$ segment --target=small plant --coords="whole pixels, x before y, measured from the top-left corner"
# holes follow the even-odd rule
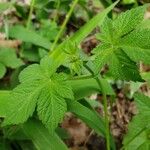
[[[107,14],[113,9],[117,2],[113,4],[103,11],[102,13],[98,14],[82,27],[72,36],[65,39],[62,43],[58,44],[60,38],[75,6],[79,0],[75,0],[68,14],[68,18],[64,22],[59,31],[55,30],[57,34],[55,39],[52,38],[53,44],[47,38],[42,36],[46,34],[45,28],[39,32],[42,35],[37,34],[34,30],[30,31],[31,17],[34,3],[31,4],[30,15],[27,22],[27,27],[19,26],[12,26],[9,30],[9,37],[21,40],[25,43],[30,43],[36,46],[42,54],[40,58],[40,63],[34,63],[24,68],[19,75],[19,83],[12,91],[0,91],[0,102],[3,101],[0,107],[4,107],[0,111],[0,115],[5,118],[2,124],[5,137],[9,139],[17,139],[17,133],[21,136],[25,135],[27,139],[31,139],[36,148],[42,150],[51,149],[55,150],[63,149],[67,149],[66,145],[59,139],[57,129],[59,124],[63,119],[67,111],[74,113],[78,117],[82,120],[99,135],[105,137],[106,139],[107,150],[116,149],[115,143],[109,128],[109,118],[107,110],[107,96],[114,96],[114,93],[109,83],[105,77],[107,75],[116,80],[145,82],[141,76],[139,70],[139,65],[140,61],[146,64],[150,64],[150,29],[141,27],[140,24],[142,24],[147,6],[141,6],[122,13],[114,19],[107,18]],[[141,94],[135,94],[134,97],[139,109],[139,113],[130,124],[128,134],[125,136],[122,149],[131,150],[150,149],[150,142],[149,138],[150,132],[149,118],[150,114],[150,98],[147,97]],[[0,52],[0,79],[4,76],[7,67],[15,68],[23,64],[21,60],[17,58],[13,50],[3,49]],[[100,43],[97,47],[92,50],[92,56],[87,56],[81,52],[80,44],[87,35],[97,26],[100,28],[100,33],[96,35],[96,36]],[[104,119],[100,117],[97,113],[84,98],[95,92],[101,93],[103,97],[104,111]],[[100,72],[107,63],[109,70],[105,75],[100,75]],[[37,141],[42,137],[50,141]],[[65,69],[62,70],[62,65]],[[43,125],[39,122],[42,121]]]

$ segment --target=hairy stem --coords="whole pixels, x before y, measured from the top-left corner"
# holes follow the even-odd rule
[[[104,108],[105,121],[106,133],[106,142],[107,150],[110,150],[110,133],[109,124],[109,120],[107,106],[108,106],[107,101],[107,97],[103,84],[102,84],[100,79],[98,78],[100,77],[95,77],[95,79],[99,86],[101,90],[103,98]],[[93,78],[95,76],[94,73],[90,67],[86,65],[84,65],[87,70],[93,75]]]
[[[59,39],[64,31],[65,28],[68,22],[75,7],[79,0],[74,0],[73,4],[72,4],[70,9],[66,16],[66,17],[62,25],[61,26],[61,27],[57,35],[53,44],[51,48],[51,50],[55,50],[54,49]]]
[[[30,26],[32,15],[35,3],[35,0],[31,0],[30,8],[28,17],[26,26],[27,28],[27,30]]]

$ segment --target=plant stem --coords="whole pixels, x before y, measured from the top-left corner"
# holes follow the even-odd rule
[[[53,21],[56,22],[58,17],[58,11],[60,10],[58,10],[60,6],[60,0],[57,0],[56,5],[55,15]]]
[[[66,17],[62,25],[61,26],[61,27],[57,35],[53,44],[51,48],[51,50],[55,50],[54,49],[59,39],[64,31],[65,28],[68,22],[75,7],[79,0],[74,0],[73,4],[72,4],[70,9],[66,16]]]
[[[107,107],[108,106],[107,101],[107,97],[103,84],[102,84],[100,79],[98,78],[100,77],[95,77],[96,82],[98,83],[99,87],[101,90],[103,98],[104,108],[105,121],[106,133],[106,142],[107,150],[110,150],[110,136],[109,121]],[[86,65],[84,65],[87,70],[93,75],[93,78],[95,76],[94,73],[90,67]]]
[[[98,84],[101,89],[103,97],[104,109],[105,122],[106,132],[106,142],[107,150],[110,150],[110,136],[109,121],[108,112],[107,107],[108,105],[107,100],[107,96],[103,86],[99,78],[97,78],[99,77],[95,78]]]
[[[29,26],[30,28],[31,19],[34,7],[35,1],[36,0],[31,0],[30,8],[28,17],[26,26],[28,30]]]

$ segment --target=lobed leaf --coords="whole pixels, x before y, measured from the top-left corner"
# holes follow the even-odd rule
[[[94,51],[93,51],[96,55],[94,62],[95,66],[95,73],[97,74],[102,67],[106,64],[108,64],[110,73],[115,79],[139,81],[143,81],[139,73],[137,64],[136,63],[141,60],[146,63],[150,63],[149,50],[149,44],[150,40],[149,35],[149,30],[147,29],[146,28],[144,32],[144,29],[139,31],[137,28],[138,24],[139,24],[143,21],[146,8],[146,6],[142,6],[137,8],[136,8],[121,14],[116,19],[112,20],[108,18],[106,18],[102,25],[101,30],[102,33],[97,36],[102,42],[102,44],[94,49]]]
[[[56,74],[52,76],[49,75],[45,69],[45,68],[41,62],[40,65],[36,64],[34,64],[24,69],[21,73],[19,77],[21,83],[12,91],[11,95],[10,95],[13,102],[12,104],[12,108],[7,115],[3,123],[3,125],[17,124],[25,122],[33,113],[37,106],[37,110],[39,117],[49,130],[54,131],[60,121],[62,120],[67,108],[66,105],[65,99],[74,99],[73,93],[70,85],[67,84],[65,76],[62,74]]]
[[[113,22],[113,24],[115,36],[120,37],[128,33],[134,29],[143,21],[145,12],[146,10],[146,6],[139,6],[141,7],[134,8],[125,12],[120,14]]]
[[[64,52],[63,51],[64,46],[70,41],[73,43],[78,44],[80,44],[85,37],[88,36],[89,33],[97,26],[102,24],[104,20],[107,15],[115,6],[118,2],[117,0],[116,2],[111,5],[102,12],[98,14],[89,21],[81,28],[71,37],[66,40],[62,43],[50,54],[49,59],[51,59],[51,64],[48,66],[53,69],[53,72],[55,72],[58,67],[62,64],[66,62],[67,58],[68,55]]]
[[[149,137],[150,131],[150,112],[150,98],[142,94],[137,94],[134,96],[139,112],[133,119],[130,123],[129,126],[129,130],[123,141],[124,147],[126,150],[130,150],[134,149],[137,150],[144,149],[146,147],[148,148],[144,150],[149,150],[150,148],[150,141]]]
[[[135,30],[128,35],[120,39],[119,44],[119,45],[128,56],[133,60],[137,62],[141,61],[146,64],[150,64],[150,44],[149,46],[150,40],[150,30],[148,29],[141,29],[139,30]]]
[[[57,126],[60,121],[62,121],[63,118],[65,113],[67,110],[67,106],[64,98],[57,92],[54,90],[59,87],[54,86],[56,85],[51,85],[47,84],[41,91],[40,95],[38,99],[37,107],[38,115],[40,119],[46,125],[49,130],[53,131]],[[61,91],[62,89],[60,88],[59,90]]]
[[[9,110],[3,123],[3,126],[14,124],[17,124],[25,122],[30,117],[31,117],[35,109],[37,100],[40,90],[39,85],[40,87],[40,83],[35,81],[31,81],[33,82],[29,82],[23,83],[17,86],[10,94],[11,103],[10,106],[11,109]]]

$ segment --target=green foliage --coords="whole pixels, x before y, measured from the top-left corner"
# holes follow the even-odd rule
[[[41,36],[46,38],[51,41],[53,41],[55,38],[58,32],[58,28],[59,29],[56,23],[48,20],[41,20],[41,24],[39,32],[41,35]],[[50,43],[49,46],[48,48],[50,48]]]
[[[25,28],[22,26],[17,25],[12,27],[11,27],[9,31],[9,35],[11,38],[15,38],[21,40],[25,42],[28,42],[38,46],[42,47],[46,49],[49,49],[51,44],[47,38],[41,36],[34,31],[33,30],[29,30]]]
[[[141,94],[137,94],[133,97],[135,97],[135,101],[137,105],[139,111],[137,115],[135,116],[129,125],[129,130],[123,141],[124,147],[127,150],[139,150],[143,149],[148,150],[150,149],[150,141],[149,137],[150,133],[150,114],[150,98]]]
[[[103,43],[103,44],[94,49],[94,53],[96,53],[96,58],[94,63],[95,65],[95,70],[96,74],[104,65],[104,64],[108,64],[109,66],[109,70],[112,75],[115,79],[129,80],[138,81],[142,81],[142,80],[139,74],[138,69],[136,62],[140,60],[148,63],[148,55],[149,51],[148,47],[149,37],[149,31],[140,30],[140,31],[136,29],[137,25],[143,20],[146,7],[142,6],[131,10],[121,14],[116,19],[112,20],[108,18],[106,19],[105,20],[101,28],[101,34],[97,36]]]
[[[23,63],[21,59],[17,58],[16,51],[15,53],[15,49],[7,48],[2,48],[1,46],[0,51],[0,78],[1,78],[5,75],[6,71],[6,67],[12,68],[13,69],[18,67],[22,65],[23,65]]]
[[[150,30],[148,29],[139,29],[141,30],[136,30],[132,32],[131,33],[120,40],[119,43],[120,46],[129,57],[133,60],[137,62],[141,61],[146,64],[150,64],[149,58],[150,52],[149,40]]]
[[[101,94],[102,90],[101,89],[95,80],[96,79],[90,78],[86,79],[72,80],[68,81],[68,82],[71,86],[73,90],[75,99],[78,100],[79,100],[87,96],[89,96],[94,93],[100,92]],[[106,94],[110,96],[114,96],[115,94],[111,86],[107,81],[108,80],[102,79],[101,80],[101,81],[103,84],[104,85]]]
[[[95,130],[95,131],[98,135],[105,136],[105,131],[106,131],[105,127],[105,123],[103,119],[99,116],[95,110],[91,110],[88,108],[82,105],[78,102],[74,101],[67,101],[68,106],[68,110],[73,113],[82,120],[90,127]],[[111,147],[113,150],[115,149],[115,145],[113,139],[110,139]]]
[[[107,96],[111,99],[115,94],[105,74],[106,79],[102,78],[103,76],[99,75],[99,72],[107,63],[109,72],[113,80],[117,79],[131,81],[141,81],[137,83],[130,84],[130,96],[132,97],[144,80],[149,81],[149,73],[143,74],[139,74],[139,70],[138,65],[140,61],[146,64],[150,64],[150,45],[149,47],[150,39],[149,37],[150,33],[149,26],[139,27],[143,22],[146,6],[138,7],[120,14],[114,20],[107,17],[108,13],[114,8],[118,1],[111,5],[102,12],[98,14],[82,27],[73,35],[64,40],[57,36],[65,30],[65,26],[58,31],[59,28],[56,22],[58,18],[54,14],[54,21],[48,21],[48,11],[58,8],[56,11],[63,9],[67,10],[70,6],[65,3],[70,4],[69,0],[61,1],[48,0],[42,1],[36,0],[35,5],[29,6],[34,9],[29,13],[29,17],[25,17],[26,11],[17,4],[15,6],[18,16],[28,20],[26,24],[31,25],[30,29],[26,28],[21,25],[17,25],[9,27],[9,38],[15,38],[24,41],[20,48],[21,52],[16,49],[0,48],[0,79],[6,74],[6,67],[14,69],[17,68],[15,76],[18,80],[17,75],[21,72],[19,76],[19,83],[15,82],[16,87],[10,91],[0,91],[0,117],[4,118],[2,125],[2,133],[4,136],[4,142],[0,142],[0,146],[4,149],[8,142],[8,149],[11,144],[6,140],[17,140],[18,145],[23,149],[39,150],[48,149],[57,150],[58,149],[66,150],[67,148],[56,134],[58,125],[62,121],[64,116],[67,111],[71,112],[83,121],[99,135],[106,138],[107,150],[116,149],[115,143],[113,138],[109,132],[109,119],[107,109]],[[150,127],[149,123],[150,107],[149,98],[141,94],[134,95],[138,108],[139,112],[130,124],[128,133],[125,137],[123,144],[123,148],[130,150],[130,149],[149,150],[150,146],[149,133],[150,135]],[[81,52],[80,43],[99,25],[101,33],[96,36],[101,42],[93,51],[93,56],[87,56]],[[84,98],[94,93],[100,93],[103,99],[105,119],[98,114]],[[21,66],[24,63],[16,55],[22,58],[27,66],[23,71]],[[25,146],[23,142],[18,141],[19,140],[30,140],[30,144]],[[84,8],[86,1],[79,1],[79,5]],[[32,13],[35,14],[33,24],[29,23],[32,21]],[[51,46],[51,41],[56,41],[53,49]],[[57,45],[59,39],[64,42]],[[32,62],[40,62],[35,64],[29,64]],[[14,77],[12,73],[10,80]],[[72,11],[74,6],[70,7]],[[48,52],[49,48],[53,50]],[[109,0],[107,5],[111,3]],[[41,120],[41,124],[38,120]]]
[[[67,44],[66,42],[66,46],[65,44],[63,50],[68,56],[67,57],[67,62],[66,60],[65,66],[69,68],[71,72],[72,75],[78,74],[79,76],[82,72],[83,66],[83,59],[84,61],[83,57],[85,57],[81,55],[83,54],[79,52],[82,51],[73,43],[70,42],[70,40]]]
[[[72,36],[65,40],[65,41],[58,45],[56,49],[50,53],[49,59],[52,60],[50,65],[49,67],[53,69],[53,72],[57,72],[56,71],[58,67],[66,62],[68,54],[64,51],[62,51],[65,45],[71,41],[71,43],[80,44],[86,36],[92,32],[95,27],[102,24],[104,20],[107,15],[115,6],[118,2],[118,1],[116,2],[110,6],[101,13],[98,14],[89,21],[82,27]]]
[[[10,108],[9,110],[10,106],[9,108],[11,101],[9,99],[10,96],[8,91],[0,91],[0,117],[4,117],[8,114],[6,113],[9,112]]]
[[[59,122],[63,119],[64,114],[67,110],[67,105],[65,99],[73,99],[73,93],[71,87],[66,80],[68,80],[64,74],[56,74],[56,69],[64,62],[67,55],[69,54],[63,52],[62,49],[68,42],[67,40],[61,44],[49,57],[47,56],[41,60],[40,65],[36,64],[31,65],[23,70],[19,76],[20,84],[11,92],[9,98],[14,102],[10,104],[10,108],[6,115],[5,119],[3,123],[3,126],[14,124],[18,124],[23,123],[30,117],[31,117],[36,107],[37,109],[37,113],[40,119],[51,132],[54,132],[54,130],[57,126]],[[46,48],[50,45],[34,33],[24,28],[19,26],[15,26],[10,29],[10,37],[16,38],[24,41],[25,42],[29,42],[36,45]],[[106,9],[103,13],[99,14],[94,18],[73,36],[69,40],[76,43],[80,42],[96,27],[98,23],[102,23],[102,22],[107,14],[115,5],[113,5]],[[36,37],[32,40],[31,37]],[[69,47],[67,51],[71,48]],[[87,87],[85,85],[85,90]],[[101,132],[96,130],[96,132]],[[75,54],[73,51],[73,55]],[[98,85],[93,85],[96,86]],[[86,92],[85,95],[86,97]]]
[[[61,140],[56,133],[52,134],[45,128],[44,127],[39,121],[34,120],[30,120],[24,124],[22,128],[22,131],[26,134],[29,139],[31,139],[36,148],[36,149],[43,150],[41,149],[48,150],[59,150],[59,149],[63,150],[67,150],[67,148],[63,142]]]
[[[37,109],[38,115],[40,119],[51,131],[55,129],[60,121],[61,121],[67,109],[65,99],[73,99],[73,93],[70,86],[66,83],[66,76],[63,74],[56,74],[52,75],[50,69],[48,69],[49,62],[47,58],[47,57],[43,59],[42,58],[40,65],[36,64],[31,65],[22,71],[19,77],[20,82],[21,84],[19,85],[12,91],[11,96],[12,101],[13,101],[11,110],[6,117],[4,123],[3,121],[3,125],[6,125],[22,123],[26,121],[32,115],[37,105]]]

